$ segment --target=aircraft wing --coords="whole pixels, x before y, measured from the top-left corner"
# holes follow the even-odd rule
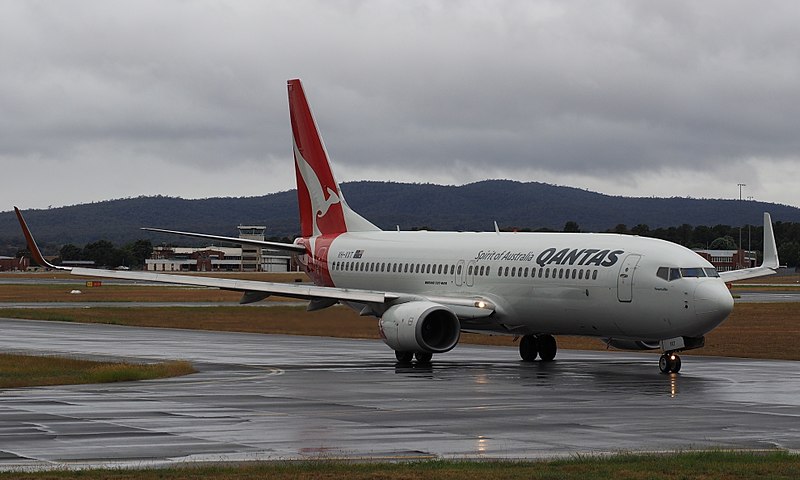
[[[70,271],[74,275],[185,285],[208,287],[244,292],[240,303],[249,303],[262,300],[271,295],[310,300],[309,311],[331,306],[339,302],[346,302],[366,305],[361,315],[382,315],[385,310],[393,305],[423,299],[436,302],[450,307],[459,318],[472,319],[488,317],[495,311],[495,306],[491,301],[482,298],[452,297],[434,297],[359,289],[353,289],[303,284],[292,284],[246,280],[171,274],[152,272],[125,271],[57,266],[46,261],[40,251],[19,209],[15,206],[15,211],[27,242],[28,248],[35,261],[42,266],[58,270]]]
[[[235,237],[220,236],[200,233],[178,231],[155,228],[144,227],[140,230],[163,233],[214,240],[231,243],[238,244],[250,245],[289,251],[297,253],[305,253],[305,248],[301,245],[291,244],[276,242],[246,239]]]
[[[779,262],[776,244],[770,214],[765,212],[764,217],[763,260],[761,266],[745,269],[734,270],[725,272],[720,272],[720,276],[726,283],[734,281],[760,277],[775,274],[779,266]]]
[[[378,303],[382,304],[398,298],[399,296],[384,292],[318,286],[307,284],[287,284],[281,283],[185,275],[165,274],[153,272],[121,271],[73,267],[68,267],[73,275],[120,279],[208,287],[244,292],[245,293],[256,292],[265,294],[258,299],[264,299],[268,295],[278,295],[292,298],[307,299],[327,299],[347,301],[362,303]]]

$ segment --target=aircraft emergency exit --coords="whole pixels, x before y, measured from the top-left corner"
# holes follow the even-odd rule
[[[38,263],[51,268],[70,270],[72,274],[212,287],[243,292],[241,303],[249,303],[277,295],[309,300],[308,310],[317,310],[341,303],[355,309],[363,315],[376,317],[380,336],[395,352],[397,362],[430,362],[433,354],[442,354],[456,347],[462,331],[519,337],[519,352],[523,361],[552,361],[557,353],[556,335],[592,336],[612,347],[637,350],[660,349],[659,370],[676,374],[682,366],[678,352],[704,346],[704,335],[724,321],[733,309],[733,299],[724,282],[772,274],[779,265],[770,216],[764,213],[764,255],[761,267],[718,273],[711,264],[691,250],[663,240],[619,234],[565,233],[453,232],[382,231],[349,207],[331,169],[328,156],[299,79],[287,82],[302,236],[290,244],[159,229],[149,230],[291,251],[314,283],[303,285],[151,273],[53,266],[44,260],[19,210],[15,208],[30,250]]]

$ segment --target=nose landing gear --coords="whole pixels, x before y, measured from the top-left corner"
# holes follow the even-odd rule
[[[555,358],[557,351],[557,343],[554,337],[548,334],[534,335],[523,335],[519,345],[520,356],[523,361],[530,362],[534,361],[538,357],[543,361],[547,362],[551,361]]]
[[[662,354],[659,360],[659,368],[661,372],[665,374],[670,373],[678,373],[681,368],[681,359],[676,353],[672,352],[669,352]]]

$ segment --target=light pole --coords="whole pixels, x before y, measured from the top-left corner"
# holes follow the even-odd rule
[[[742,268],[743,264],[743,260],[742,258],[743,254],[742,245],[742,228],[740,224],[739,233],[739,242],[738,246],[739,250],[739,268]],[[747,185],[743,183],[738,183],[739,191],[739,199],[741,203],[742,197],[742,188]]]

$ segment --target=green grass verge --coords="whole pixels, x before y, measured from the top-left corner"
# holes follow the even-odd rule
[[[7,354],[0,354],[0,388],[15,388],[35,386],[102,383],[143,380],[180,376],[196,372],[191,364],[185,361],[173,361],[151,364],[137,364],[121,362],[102,362],[51,356],[38,356]]]
[[[755,479],[800,479],[800,457],[780,452],[763,453],[698,452],[667,455],[622,455],[604,458],[595,457],[536,462],[510,461],[473,462],[469,461],[431,461],[387,463],[358,463],[341,461],[283,462],[264,462],[214,466],[182,466],[170,469],[145,469],[129,470],[123,469],[76,471],[56,471],[25,473],[1,473],[0,479],[105,479],[114,480],[187,479],[230,480],[269,479],[273,480],[294,479],[395,479],[399,480],[446,479],[486,480],[499,479],[611,479],[628,480],[651,479],[730,479],[734,480]]]

